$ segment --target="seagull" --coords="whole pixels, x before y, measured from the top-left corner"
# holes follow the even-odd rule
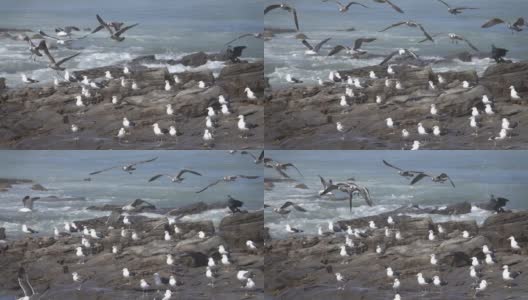
[[[481,280],[481,281],[477,287],[475,289],[475,294],[479,293],[480,292],[484,292],[482,291],[486,290],[487,286],[487,281],[485,280]]]
[[[417,126],[417,130],[419,135],[428,135],[428,133],[421,122],[419,122]]]
[[[257,248],[253,241],[249,240],[247,240],[246,243],[246,247],[250,250],[257,250]]]
[[[120,168],[124,171],[130,174],[132,174],[132,172],[136,170],[136,166],[142,164],[151,162],[156,160],[157,158],[158,157],[154,157],[154,158],[146,160],[129,163],[122,165],[115,166],[101,170],[90,173],[89,175],[93,175],[108,171],[113,169]]]
[[[125,128],[121,127],[118,132],[117,137],[119,139],[121,139],[125,137],[126,136],[126,132]]]
[[[360,55],[366,54],[368,52],[365,50],[361,49],[361,45],[364,43],[368,43],[372,42],[376,40],[376,38],[366,38],[362,37],[355,40],[354,45],[353,47],[346,46],[340,45],[336,45],[328,54],[328,56],[331,56],[340,52],[341,51],[346,49],[347,53],[353,55],[353,57],[356,57]]]
[[[23,82],[27,84],[38,83],[39,81],[28,77],[24,74],[21,75],[22,81]]]
[[[522,273],[523,272],[510,272],[509,269],[508,265],[504,265],[503,268],[502,277],[504,281],[512,281]]]
[[[76,282],[80,283],[79,288],[78,286],[78,290],[81,290],[82,285],[83,281],[83,278],[77,273],[79,272],[73,272],[72,274],[72,278],[74,282]]]
[[[286,81],[290,83],[301,83],[304,82],[300,80],[291,76],[291,74],[287,74],[286,77]]]
[[[214,137],[211,132],[207,129],[205,129],[204,132],[202,139],[204,140],[204,142],[208,143],[213,141],[214,139]]]
[[[419,141],[415,140],[412,145],[410,150],[419,150],[419,147],[420,149],[421,143]]]
[[[206,190],[211,187],[216,185],[222,182],[226,182],[226,183],[230,182],[234,182],[238,179],[240,178],[249,179],[256,179],[260,177],[261,176],[257,176],[237,175],[232,175],[230,176],[225,176],[220,179],[217,180],[198,191],[195,193],[200,193]]]
[[[245,119],[244,115],[239,115],[238,118],[239,119],[237,125],[238,129],[241,131],[242,131],[242,136],[246,138],[250,128],[253,128],[257,126],[246,122]]]
[[[437,275],[436,274],[433,278],[433,283],[436,287],[440,287],[444,286],[448,284],[448,282],[441,280],[439,276]]]
[[[105,78],[109,80],[113,79],[113,77],[110,71],[108,70],[106,71],[105,72]]]
[[[478,9],[479,8],[465,7],[451,7],[449,4],[442,0],[437,0],[442,3],[446,6],[447,6],[448,10],[449,13],[454,15],[461,14],[463,10],[471,9],[470,10]]]
[[[478,267],[480,264],[477,257],[471,257],[472,263],[470,264],[474,267]]]
[[[82,247],[77,247],[76,250],[76,256],[80,258],[81,259],[79,263],[83,263],[84,265],[84,260],[86,256],[84,252]]]
[[[336,128],[338,132],[343,133],[345,132],[345,129],[341,122],[336,122]]]
[[[188,173],[193,174],[198,176],[202,176],[201,174],[195,171],[187,169],[181,169],[178,174],[175,176],[167,174],[159,174],[152,177],[147,181],[150,182],[151,182],[156,180],[163,176],[165,176],[169,178],[171,182],[176,183],[180,183],[184,181],[185,177],[183,177],[183,174]]]
[[[519,245],[515,239],[514,236],[511,236],[507,239],[510,240],[510,247],[514,250],[519,250],[521,249]]]
[[[438,137],[438,136],[442,135],[442,132],[439,126],[438,125],[434,125],[436,126],[433,126],[433,135]]]
[[[425,278],[422,273],[419,273],[415,276],[417,276],[417,280],[419,285],[422,287],[427,286],[429,284],[433,282],[434,281],[430,278]]]
[[[315,47],[312,46],[308,41],[304,39],[301,41],[303,45],[310,49],[305,52],[308,55],[314,55],[318,54],[322,46],[330,40],[332,38],[327,38],[323,40],[315,45]]]
[[[33,210],[33,205],[34,201],[36,201],[41,198],[39,197],[35,197],[25,196],[22,200],[22,201],[24,208],[19,209],[20,212],[32,212]]]
[[[110,26],[98,15],[96,15],[96,17],[100,25],[104,27],[110,34],[110,38],[121,43],[125,38],[121,36],[123,33],[132,28],[138,25],[138,23],[132,25],[117,29]]]
[[[386,270],[387,277],[391,278],[398,277],[401,275],[400,272],[397,272],[393,270],[389,265],[388,267],[387,265]]]
[[[434,232],[433,230],[429,230],[428,240],[430,241],[434,241],[436,238],[435,234],[434,236]]]
[[[172,88],[169,81],[167,80],[165,80],[165,88],[164,86],[165,91],[170,91]]]
[[[402,129],[402,137],[403,139],[407,139],[409,137],[409,133],[407,129]]]
[[[122,123],[124,127],[124,128],[128,128],[133,127],[135,126],[135,122],[130,121],[125,117],[124,116]]]
[[[443,183],[447,181],[449,181],[453,187],[454,188],[455,188],[455,184],[454,183],[446,173],[441,173],[440,175],[436,176],[427,175],[426,173],[420,172],[413,178],[410,184],[411,185],[413,185],[421,180],[426,177],[430,177],[433,182]]]
[[[226,105],[228,104],[222,104],[221,107],[221,111],[223,115],[229,115],[232,113],[229,110],[228,106]]]
[[[254,159],[254,163],[257,164],[259,164],[263,162],[264,158],[264,150],[261,151],[258,157],[257,157],[252,153],[249,151],[244,151],[246,150],[242,151],[241,150],[240,154],[245,155],[249,155]]]
[[[272,168],[276,170],[282,177],[286,178],[290,178],[289,175],[284,172],[285,171],[290,167],[295,169],[299,174],[299,175],[303,176],[303,175],[297,167],[292,163],[281,163],[277,161],[275,161],[269,158],[264,158],[263,160],[265,168]]]
[[[338,283],[344,282],[345,278],[343,277],[341,273],[335,273],[336,279]],[[344,289],[344,285],[343,287],[338,287],[338,289]]]
[[[30,229],[26,224],[23,224],[22,227],[22,231],[25,233],[30,234],[34,234],[39,232],[35,230],[34,231],[31,227]]]
[[[418,60],[419,56],[414,52],[408,49],[407,49],[402,48],[397,50],[390,53],[379,65],[384,65],[389,61],[396,55],[411,57],[414,59]],[[390,76],[395,74],[391,66],[389,66],[387,72]],[[390,84],[390,80],[389,82],[386,81],[386,86],[389,87],[387,84],[388,82]]]
[[[166,114],[169,115],[173,115],[174,113],[174,111],[172,107],[172,104],[167,104],[166,107]]]
[[[247,86],[244,90],[245,94],[246,92],[247,97],[249,100],[253,100],[257,99],[257,98],[253,91],[248,87]]]
[[[63,67],[60,66],[69,60],[70,60],[81,54],[80,52],[62,59],[58,61],[56,61],[50,53],[46,44],[45,42],[42,49],[49,60],[48,67],[54,70],[59,71],[63,71],[66,69]]]
[[[35,60],[35,56],[41,57],[42,55],[40,52],[41,49],[42,51],[45,43],[45,40],[41,40],[38,46],[35,45],[30,38],[26,35],[25,35],[23,39],[24,40],[28,42],[30,53],[31,51],[31,59]]]
[[[227,46],[240,39],[247,37],[253,37],[257,39],[264,39],[264,35],[262,33],[258,32],[256,33],[249,33],[243,34],[232,40],[226,43],[225,46]]]
[[[487,253],[485,259],[486,264],[489,265],[493,265],[497,262],[493,256],[491,255],[493,254]]]
[[[430,261],[431,265],[436,265],[438,264],[438,260],[436,258],[435,254],[430,254]]]
[[[482,275],[479,273],[477,271],[473,265],[472,265],[469,267],[470,271],[470,277],[476,280],[478,280]]]
[[[398,175],[399,175],[405,178],[409,179],[422,172],[416,171],[404,170],[391,164],[384,160],[382,160],[385,165],[398,171]]]
[[[286,231],[290,233],[299,233],[303,232],[302,230],[295,228],[291,227],[290,224],[286,224]]]
[[[427,33],[422,25],[413,21],[403,21],[391,25],[380,31],[381,32],[383,32],[395,27],[402,26],[400,25],[405,25],[412,28],[419,28],[428,40],[434,42],[434,39]]]
[[[147,292],[145,291],[150,288],[150,284],[148,284],[148,283],[145,279],[141,279],[140,282],[140,287],[143,291],[143,293]]]
[[[292,211],[287,209],[287,208],[291,206],[292,207],[296,210],[302,212],[307,212],[307,210],[300,206],[290,201],[286,201],[282,206],[278,208],[274,208],[266,204],[265,203],[264,208],[272,208],[273,212],[274,212],[281,215],[287,215]]]
[[[351,1],[346,5],[344,5],[338,1],[335,1],[336,3],[339,7],[339,11],[342,13],[344,13],[348,11],[351,5],[358,5],[362,6],[366,8],[368,8],[368,7],[358,2]]]
[[[485,107],[485,113],[488,115],[494,115],[495,113],[492,108],[490,104],[486,104]]]
[[[400,13],[404,13],[404,11],[400,8],[391,2],[392,1],[386,0],[372,0],[378,3],[386,3],[390,5],[393,9]]]
[[[481,26],[483,28],[489,28],[498,24],[500,24],[505,23],[508,29],[510,29],[512,32],[513,35],[514,31],[519,32],[523,30],[522,26],[525,26],[525,22],[523,18],[519,17],[514,23],[510,23],[503,20],[499,18],[494,18],[486,22],[486,23]]]
[[[509,87],[510,91],[510,96],[511,100],[519,100],[521,99],[516,90],[515,91],[515,87],[513,85]]]
[[[353,182],[349,181],[350,182],[343,183],[329,184],[328,187],[320,194],[322,195],[326,194],[334,190],[338,190],[345,193],[349,194],[349,206],[351,212],[352,210],[352,200],[354,193],[359,193],[365,201],[369,206],[373,206],[373,203],[371,199],[369,190],[365,187],[357,185]]]
[[[493,58],[497,63],[501,63],[505,61],[503,57],[506,56],[506,55],[509,50],[503,48],[499,48],[495,47],[496,46],[492,44],[491,58]]]
[[[279,4],[274,4],[267,6],[264,10],[264,15],[273,10],[279,8],[284,10],[292,14],[294,19],[295,24],[297,31],[299,31],[299,27],[297,15],[295,8],[283,3]]]

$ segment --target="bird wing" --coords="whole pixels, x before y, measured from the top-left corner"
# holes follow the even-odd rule
[[[334,184],[330,185],[327,187],[326,188],[321,194],[322,195],[324,195],[338,188],[338,185],[332,185]]]
[[[121,28],[120,30],[115,33],[115,36],[119,37],[122,34],[128,30],[140,24],[138,23],[135,24]]]
[[[291,163],[285,163],[287,164],[283,164],[282,166],[287,169],[288,167],[292,167],[293,168],[303,177],[304,177],[303,175],[297,167]]]
[[[49,59],[52,64],[55,64],[55,60],[51,55],[47,46],[45,42],[43,45],[42,51],[43,50],[45,54]]]
[[[183,169],[178,173],[177,177],[180,178],[181,175],[185,173],[190,173],[195,175],[202,176],[201,174],[195,171],[187,169]]]
[[[321,42],[316,45],[314,49],[316,53],[317,52],[318,52],[324,44],[330,40],[332,38],[328,38],[321,41]]]
[[[437,33],[430,36],[435,37],[445,34],[446,33]],[[417,43],[422,43],[427,41],[430,39],[426,38],[422,40]],[[410,51],[406,49],[406,50],[410,52]]]
[[[347,9],[352,5],[356,4],[357,5],[364,6],[362,7],[368,8],[368,7],[361,3],[352,1],[353,2],[349,2],[346,6],[345,8]]]
[[[351,191],[347,194],[349,194],[349,207],[351,213],[352,210],[352,206],[353,192]]]
[[[462,38],[474,51],[479,52],[479,49],[475,46],[468,40],[466,38],[462,37]]]
[[[274,167],[274,168],[279,174],[285,178],[290,178],[289,175],[284,172],[284,171],[277,167]]]
[[[237,175],[237,177],[248,179],[256,179],[260,177],[261,176],[255,176],[241,175]]]
[[[277,8],[279,8],[282,6],[279,4],[275,4],[267,6],[264,10],[264,14],[266,14],[270,11]]]
[[[245,151],[241,151],[241,154],[247,154],[254,158],[256,160],[257,159],[251,152],[247,151],[243,150]]]
[[[406,49],[405,49],[407,53],[408,53],[415,59],[419,59],[419,56],[414,52],[410,50]]]
[[[400,52],[397,50],[393,52],[388,55],[379,65],[383,65],[387,63],[390,60],[397,54]]]
[[[525,22],[523,18],[521,17],[517,19],[516,22],[515,22],[511,25],[519,27],[521,26],[524,26],[525,24]]]
[[[406,21],[401,21],[403,22],[399,22],[391,25],[380,31],[378,32],[383,32],[388,30],[389,29],[399,26],[400,26],[406,23]]]
[[[445,2],[442,0],[437,0],[442,3],[447,7],[450,8],[449,4]]]
[[[93,34],[99,31],[104,28],[106,28],[102,25],[97,26],[94,30],[93,30],[89,33],[92,34]]]
[[[51,36],[47,34],[41,30],[40,29],[39,33],[41,36],[52,39],[57,40],[61,40],[61,39]]]
[[[498,24],[504,23],[504,21],[502,19],[498,18],[493,18],[481,26],[481,28],[488,28],[494,26]]]
[[[310,49],[310,50],[314,51],[314,49],[307,40],[302,40],[301,43],[306,46],[306,48]]]
[[[299,27],[297,13],[295,9],[291,9],[291,11],[293,14],[294,20],[296,27],[297,31],[299,31]]]
[[[258,159],[260,161],[262,161],[264,157],[264,150],[261,150],[261,154],[260,152]]]
[[[363,42],[368,43],[376,40],[376,38],[359,38],[355,40],[354,45],[354,50],[360,49],[360,48]]]
[[[434,39],[425,31],[424,27],[420,24],[418,24],[418,26],[423,33],[426,37],[428,39],[434,42]]]
[[[388,0],[385,0],[386,4],[387,3],[394,9],[400,13],[404,13],[404,11],[400,8]]]
[[[446,173],[443,173],[439,175],[442,177],[448,179],[451,184],[453,187],[454,188],[455,188],[455,184],[454,183],[451,179]]]
[[[325,180],[322,176],[318,175],[318,176],[320,179],[321,184],[322,184],[324,189],[326,189],[327,185],[326,181]]]
[[[67,32],[76,31],[80,31],[80,29],[78,27],[74,26],[67,26],[63,29]]]
[[[111,35],[114,35],[114,33],[110,26],[108,26],[108,24],[98,15],[96,15],[96,17],[101,26],[102,26],[106,29],[108,30]]]
[[[241,35],[234,39],[226,43],[225,45],[229,45],[234,42],[238,40],[248,36],[252,36],[254,34],[248,33],[246,34]]]
[[[208,185],[202,189],[196,192],[196,193],[200,193],[204,191],[210,187],[211,187],[218,184],[219,183],[223,181],[223,179],[219,179],[221,180],[218,180]]]
[[[150,162],[154,161],[159,157],[154,157],[154,158],[146,160],[135,162],[134,162],[129,165],[133,166],[141,164]]]
[[[97,171],[90,173],[89,174],[89,175],[93,175],[108,171],[116,168],[120,168],[122,166],[114,166],[112,167],[111,167]]]
[[[359,186],[358,191],[362,196],[366,202],[368,206],[373,206],[373,203],[370,196],[370,192],[369,192],[368,188],[364,187],[360,187]]]
[[[157,175],[156,175],[152,177],[147,181],[150,182],[151,182],[156,180],[163,176],[169,176],[165,174],[159,174]]]
[[[426,177],[430,177],[430,176],[424,173],[420,173],[414,177],[410,183],[410,185],[413,185],[419,181]]]
[[[459,10],[466,10],[470,9],[475,10],[473,9],[478,9],[480,8],[468,7],[457,7],[454,9]]]
[[[328,56],[331,56],[340,52],[341,50],[346,49],[346,47],[341,45],[338,45],[334,47],[328,54]]]
[[[78,53],[77,53],[68,57],[64,58],[56,63],[57,66],[59,66],[69,60],[72,59],[77,56],[81,54],[80,52]]]
[[[383,163],[387,166],[391,168],[395,169],[399,171],[403,171],[402,169],[395,166],[391,164],[384,160],[383,159]]]

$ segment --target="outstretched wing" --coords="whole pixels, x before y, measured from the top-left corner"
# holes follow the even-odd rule
[[[255,160],[256,158],[251,152],[247,151],[244,150],[244,151],[239,152],[242,154],[247,154],[254,158]]]
[[[261,176],[255,176],[241,175],[237,175],[237,177],[248,179],[256,179],[260,177]]]
[[[258,161],[262,161],[264,157],[264,150],[261,150],[261,153],[259,154]]]
[[[120,30],[115,33],[115,36],[119,37],[122,34],[128,30],[140,24],[138,23],[135,24],[121,28]]]
[[[435,37],[445,34],[446,33],[437,33],[430,36]],[[422,40],[417,43],[422,43],[427,41],[431,41],[427,38],[426,38]],[[407,51],[411,52],[408,50],[407,50]]]
[[[277,8],[279,8],[282,6],[279,4],[275,4],[267,6],[264,10],[264,14],[267,14],[268,12]]]
[[[439,175],[441,178],[445,178],[446,179],[450,182],[453,187],[454,188],[455,188],[455,184],[454,183],[451,179],[446,173],[443,173]]]
[[[351,191],[347,194],[349,194],[349,207],[351,213],[352,210],[352,206],[353,192]]]
[[[284,171],[277,167],[274,167],[274,168],[279,174],[285,178],[288,178],[289,180],[290,176],[289,175],[284,172]]]
[[[328,54],[328,56],[331,56],[340,52],[341,50],[346,49],[346,47],[341,45],[338,45],[334,47]]]
[[[359,5],[364,7],[367,8],[368,8],[368,7],[361,3],[352,1],[353,2],[349,2],[346,6],[345,8],[348,9],[350,6],[356,4],[354,5]]]
[[[178,173],[177,177],[180,178],[180,176],[184,174],[185,173],[190,173],[198,176],[202,176],[201,174],[195,171],[187,169],[183,169]]]
[[[434,39],[429,35],[421,24],[418,24],[418,26],[423,33],[426,37],[428,39],[434,42]]]
[[[369,190],[365,187],[358,187],[358,191],[360,194],[364,199],[369,206],[373,206],[373,204],[372,199],[371,199]]]
[[[165,174],[159,174],[157,175],[156,175],[152,177],[147,181],[150,182],[151,182],[156,180],[163,176],[169,176]]]
[[[407,21],[401,21],[403,22],[399,22],[391,25],[380,31],[378,32],[383,32],[395,27],[400,26],[407,23],[405,22]]]
[[[376,40],[376,38],[359,38],[355,40],[354,47],[353,49],[356,50],[361,48],[362,43],[368,43]]]
[[[108,27],[108,25],[97,13],[96,17],[101,26],[102,26],[109,31],[109,32],[112,36],[114,34],[113,31],[109,25]],[[94,33],[93,31],[92,33]]]
[[[395,166],[391,164],[384,160],[383,159],[383,163],[387,166],[391,168],[395,169],[399,171],[403,171],[402,169]]]
[[[290,206],[291,206],[297,210],[302,212],[306,212],[307,210],[300,206],[290,201],[288,201],[284,203],[281,207],[281,209],[284,209]]]
[[[111,167],[97,171],[90,173],[88,174],[90,175],[94,175],[104,172],[117,168],[119,168],[122,166],[114,166],[112,167]]]
[[[442,0],[437,0],[442,3],[449,8],[450,8],[449,4],[445,2]]]
[[[297,13],[295,9],[291,9],[291,11],[293,15],[295,24],[297,31],[299,31],[299,27]]]
[[[78,53],[77,53],[68,57],[62,59],[55,64],[58,66],[59,66],[69,60],[72,59],[81,54],[80,52]]]
[[[474,51],[479,52],[479,49],[475,46],[468,40],[467,39],[462,37],[462,38]]]
[[[498,24],[504,23],[504,21],[502,19],[498,18],[493,18],[481,26],[481,28],[488,28],[494,26]]]
[[[399,53],[399,51],[397,50],[393,52],[388,55],[379,65],[383,65],[385,64],[392,59],[395,55]]]
[[[400,13],[404,13],[404,11],[400,8],[388,0],[385,0],[386,4],[387,3],[394,9]]]
[[[223,181],[221,178],[220,180],[218,180],[208,185],[202,189],[196,192],[196,193],[200,193],[204,191],[210,187],[214,186]]]
[[[159,157],[154,157],[154,158],[146,160],[135,162],[134,162],[129,165],[133,166],[146,163],[154,161]]]
[[[326,181],[325,180],[322,176],[318,175],[318,176],[320,179],[321,184],[322,184],[324,189],[326,189],[327,185]]]
[[[51,36],[47,34],[41,30],[39,30],[39,34],[44,37],[56,40],[61,40],[61,39]]]
[[[320,195],[324,195],[338,188],[338,186],[336,185],[331,185],[327,187],[324,191],[320,193]]]
[[[424,173],[420,173],[414,177],[410,183],[410,185],[413,185],[419,181],[426,177],[428,177],[430,176]]]
[[[234,39],[226,43],[225,45],[229,45],[234,42],[245,37],[252,36],[254,35],[252,33],[248,33],[246,34],[241,35]]]
[[[297,167],[291,163],[288,163],[281,165],[287,169],[288,167],[292,167],[293,168],[303,177],[304,177],[303,175]]]
[[[513,23],[513,26],[518,26],[516,27],[524,26],[525,24],[525,22],[523,18],[521,17],[517,19],[516,22]]]

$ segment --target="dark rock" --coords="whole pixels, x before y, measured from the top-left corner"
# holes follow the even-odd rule
[[[39,191],[46,191],[49,189],[47,189],[41,185],[39,184],[34,184],[31,188],[32,190]]]
[[[246,248],[246,240],[251,240],[257,244],[261,244],[264,239],[264,233],[263,229],[264,225],[264,215],[263,211],[256,211],[258,212],[244,213],[237,213],[223,218],[219,226],[219,234],[231,248]]]
[[[5,83],[5,78],[0,78],[0,91],[6,89],[7,87]]]
[[[6,238],[5,229],[4,227],[0,227],[0,240],[5,240]]]
[[[178,62],[186,66],[197,67],[206,64],[208,60],[208,56],[206,53],[202,52],[197,52],[199,53],[195,53],[182,57]]]
[[[300,189],[308,189],[308,187],[304,184],[300,183],[302,184],[298,184],[294,186],[295,188]]]

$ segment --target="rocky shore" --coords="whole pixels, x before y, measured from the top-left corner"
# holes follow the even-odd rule
[[[485,291],[477,295],[477,299],[524,299],[528,291],[528,278],[526,274],[520,274],[508,288],[502,278],[502,265],[510,265],[510,271],[524,271],[528,266],[527,237],[528,211],[499,213],[488,217],[480,227],[475,221],[452,221],[434,224],[430,218],[415,218],[393,213],[389,213],[368,217],[341,221],[335,224],[344,230],[349,226],[358,229],[368,229],[369,221],[373,220],[379,229],[368,230],[368,237],[353,240],[355,245],[352,255],[347,258],[340,257],[340,246],[345,244],[345,233],[326,233],[322,236],[297,236],[293,234],[286,239],[266,240],[265,292],[273,299],[393,299],[395,293],[392,288],[393,280],[387,277],[385,268],[389,266],[395,271],[400,272],[401,285],[399,292],[402,299],[473,299],[475,294],[473,289],[475,281],[469,276],[469,267],[473,256],[477,257],[481,264],[478,268],[489,285]],[[417,283],[416,274],[420,272],[429,279],[436,275],[449,284],[440,288],[431,284],[423,290]],[[483,244],[494,250],[497,264],[488,266],[484,261]],[[522,247],[522,251],[512,252],[508,238],[513,235]],[[339,271],[345,278],[344,290],[339,290],[335,275]],[[438,267],[430,264],[430,254],[435,254],[438,261]],[[433,241],[428,240],[428,232],[433,229],[438,238]],[[383,232],[386,225],[391,228],[392,236],[388,239]],[[400,230],[403,239],[397,241],[394,237],[394,230]],[[387,216],[392,216],[396,225],[388,225],[387,220]],[[437,225],[441,225],[446,232],[440,235],[437,231]],[[381,245],[383,253],[378,255],[375,251],[377,245]],[[464,230],[469,232],[470,238],[461,237]]]
[[[174,297],[184,299],[263,299],[263,277],[264,259],[262,252],[264,235],[263,226],[263,211],[237,213],[226,216],[216,229],[211,221],[189,222],[175,222],[182,232],[173,234],[171,242],[164,240],[164,224],[168,219],[152,219],[137,215],[128,216],[132,223],[131,227],[123,225],[123,215],[76,221],[76,226],[93,228],[103,236],[99,239],[90,238],[91,247],[88,251],[85,263],[81,263],[74,250],[80,245],[82,234],[61,232],[59,236],[50,236],[28,237],[16,240],[10,239],[9,235],[2,237],[0,256],[0,267],[2,275],[0,282],[0,297],[18,297],[22,294],[17,281],[18,268],[23,266],[28,274],[30,283],[43,299],[122,299],[126,298],[137,299],[144,297],[151,299],[161,299],[166,289],[171,289]],[[209,257],[213,257],[217,264],[218,277],[213,288],[210,284],[210,280],[205,277],[206,268]],[[255,288],[246,289],[236,276],[239,270],[248,270],[254,274]],[[166,284],[155,286],[153,276],[156,272],[165,279],[174,274],[177,281],[177,287],[170,287]],[[231,266],[222,265],[218,251],[221,244],[229,251]],[[84,281],[79,292],[79,284],[72,281],[72,272],[80,273]],[[145,296],[139,285],[141,277],[151,284]],[[128,279],[123,277],[122,271],[126,267],[136,275]],[[249,250],[246,245],[246,240],[251,240],[257,245],[257,250]],[[166,257],[170,252],[174,257],[174,266],[167,266]],[[130,235],[134,231],[140,236],[139,240],[132,240]],[[124,226],[129,236],[125,238],[120,234]],[[118,246],[118,254],[112,254],[112,246]],[[205,232],[205,238],[198,238],[198,231]]]
[[[207,54],[199,52],[174,60],[161,60],[151,56],[141,57],[115,65],[73,72],[74,76],[84,76],[105,86],[100,89],[90,89],[91,97],[83,97],[84,107],[77,107],[75,97],[81,94],[81,84],[61,82],[56,87],[53,83],[45,84],[39,83],[12,88],[5,86],[5,82],[0,78],[0,148],[9,149],[199,149],[203,148],[226,149],[263,148],[263,106],[260,99],[264,89],[263,62],[232,62],[223,54]],[[225,61],[225,65],[217,75],[210,70],[190,71],[171,74],[165,66],[148,68],[144,65],[173,65],[180,64],[190,67],[204,66],[210,60]],[[203,137],[208,106],[213,107],[218,116],[213,133],[215,141],[204,145]],[[244,137],[237,127],[238,115],[245,115],[247,123],[255,125]],[[160,128],[167,131],[171,125],[177,129],[177,136],[170,136],[167,132],[162,138],[154,136],[153,123],[158,123]],[[121,139],[116,138],[124,117],[135,123],[134,127],[126,130],[127,134]],[[220,94],[229,102],[230,115],[224,116],[220,111],[221,107],[218,101]],[[248,99],[244,90],[248,86],[255,94],[258,99]],[[166,104],[171,104],[175,114],[169,116],[166,112]],[[124,76],[122,68],[127,65],[132,74]],[[120,78],[126,76],[127,87],[122,87]],[[114,79],[105,79],[105,71],[110,71]],[[171,84],[171,91],[165,91],[166,79]],[[117,96],[118,104],[112,104],[112,96]],[[78,126],[78,132],[71,132],[72,125]],[[205,88],[199,88],[199,81],[205,82]],[[137,83],[137,90],[130,88],[133,82]],[[180,82],[175,82],[175,74]]]
[[[528,62],[508,63],[492,65],[480,76],[474,71],[464,71],[434,72],[429,66],[416,66],[403,62],[399,65],[393,65],[396,76],[387,75],[387,67],[374,66],[338,71],[344,79],[348,76],[360,79],[364,89],[354,89],[355,96],[347,99],[348,107],[340,107],[340,97],[345,94],[345,83],[326,83],[325,86],[315,85],[294,84],[287,87],[269,90],[265,107],[265,121],[266,125],[265,140],[266,147],[270,149],[409,149],[414,140],[419,140],[422,144],[422,149],[526,149],[528,135],[523,129],[528,119],[527,100],[528,102]],[[498,136],[501,129],[501,120],[504,116],[512,123],[518,122],[518,127],[510,132],[511,137],[494,143],[488,139],[493,136]],[[480,126],[477,137],[468,119],[471,115],[473,106],[481,112],[477,120]],[[493,104],[494,115],[486,115],[482,99],[485,94]],[[420,121],[430,133],[426,138],[418,136],[417,125]],[[523,100],[514,101],[510,99],[510,88],[512,84]],[[395,130],[388,129],[385,120],[391,116],[395,124]],[[442,132],[437,138],[431,133],[434,125],[439,125]],[[434,118],[430,113],[431,104],[435,104],[439,114]],[[336,122],[341,122],[345,130],[343,134],[336,131]],[[407,139],[402,139],[401,130],[406,128],[410,134]],[[385,78],[391,78],[392,88],[385,87]],[[396,79],[401,82],[402,89],[398,90],[394,87]],[[379,79],[370,79],[369,74],[373,70]],[[429,88],[429,81],[433,81],[436,87],[435,91]],[[438,82],[438,74],[446,80],[443,84]],[[464,80],[470,84],[469,88],[461,87]],[[376,96],[381,96],[381,103],[375,103]]]

